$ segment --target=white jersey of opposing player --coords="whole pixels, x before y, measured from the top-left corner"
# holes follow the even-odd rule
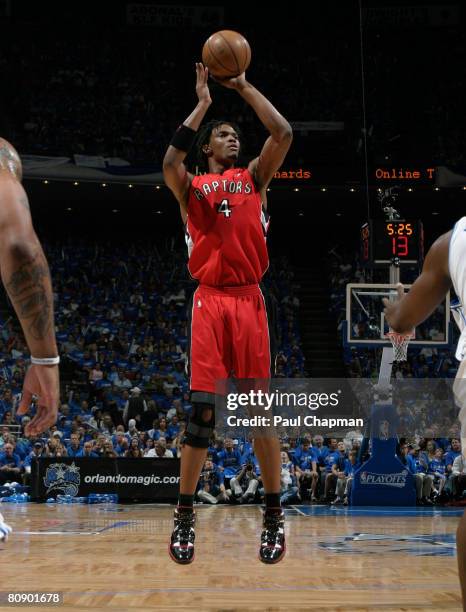
[[[449,271],[453,286],[460,302],[452,304],[451,309],[453,315],[461,333],[456,352],[456,357],[460,362],[466,359],[466,319],[464,309],[464,305],[466,305],[466,217],[462,217],[456,224],[452,232],[449,248]]]

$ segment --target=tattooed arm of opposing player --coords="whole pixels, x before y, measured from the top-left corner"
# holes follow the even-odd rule
[[[26,194],[21,184],[11,176],[1,176],[0,181],[0,268],[2,281],[18,317],[31,353],[36,357],[52,357],[57,355],[57,350],[53,318],[53,298],[49,267],[41,246],[33,227]]]

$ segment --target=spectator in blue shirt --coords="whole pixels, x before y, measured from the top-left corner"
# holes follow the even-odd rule
[[[167,437],[172,440],[178,435],[180,428],[179,419],[177,415],[175,414],[171,419],[168,426],[167,432],[168,436]]]
[[[31,475],[31,465],[34,460],[39,458],[42,454],[43,450],[43,445],[40,441],[36,441],[33,445],[32,451],[28,454],[23,463],[24,471],[25,471],[24,478],[24,484],[29,486]]]
[[[323,462],[326,456],[329,452],[328,447],[324,445],[324,438],[320,435],[316,435],[313,439],[313,447],[318,463]]]
[[[314,449],[311,447],[309,438],[305,438],[301,446],[296,449],[293,459],[294,466],[300,492],[302,498],[310,494],[307,492],[310,491],[311,501],[317,501],[316,494],[316,489],[318,481],[317,458]]]
[[[82,450],[80,450],[76,456],[77,457],[86,457],[99,458],[99,456],[97,453],[93,452],[93,446],[92,442],[88,441],[84,443]]]
[[[351,450],[348,458],[339,458],[337,464],[341,474],[338,478],[336,489],[337,498],[336,498],[335,503],[339,503],[337,501],[343,501],[344,505],[348,505],[351,494],[352,484],[355,472],[360,466],[358,459],[358,450]]]
[[[216,504],[219,502],[228,502],[229,498],[224,483],[224,473],[219,468],[215,466],[211,459],[207,458],[200,476],[200,479],[198,484],[197,497],[205,503]]]
[[[413,447],[409,448],[408,444],[403,444],[400,449],[402,462],[406,465],[408,469],[413,475],[415,480],[417,503],[419,505],[432,505],[430,498],[433,482],[433,476],[427,473],[428,467],[424,460],[424,455],[420,455],[420,447],[417,445]]]
[[[10,442],[6,442],[1,450],[3,451],[0,455],[0,484],[5,484],[6,482],[19,481],[21,470],[21,461],[19,456],[14,453],[14,445]]]
[[[17,438],[15,448],[15,453],[19,455],[22,462],[32,450],[31,441],[29,438],[21,437],[21,433],[19,438]],[[21,424],[23,429],[23,432],[28,422],[30,422],[30,417],[26,416],[22,418]]]
[[[6,389],[0,396],[0,414],[4,414],[3,415],[7,412],[12,412],[13,408],[13,402],[12,393],[10,389]]]
[[[114,448],[116,452],[119,456],[123,456],[129,446],[130,442],[124,431],[117,431],[117,433],[112,437],[112,441]]]
[[[70,442],[68,446],[67,447],[67,455],[70,457],[77,457],[81,450],[81,446],[79,436],[77,433],[72,433],[70,437]]]
[[[111,368],[110,372],[108,376],[109,381],[114,385],[119,386],[120,381],[117,367],[114,363],[111,367]]]
[[[295,467],[288,454],[286,451],[282,451],[281,454],[282,463],[281,470],[281,481],[280,500],[282,505],[297,503],[301,503],[301,498],[297,484],[295,473]]]
[[[103,376],[101,379],[96,381],[95,384],[95,388],[98,389],[107,388],[111,388],[112,386],[112,382],[109,378],[107,372],[104,371]]]
[[[321,473],[321,485],[324,492],[323,497],[324,501],[328,502],[330,493],[336,483],[334,474],[332,472],[332,468],[340,455],[338,448],[338,441],[333,438],[329,440],[329,452],[322,457],[319,464]]]
[[[218,457],[220,453],[224,450],[224,439],[222,438],[218,438],[213,442],[212,442],[208,449],[208,455],[212,457],[212,460],[214,464],[218,466],[219,461]]]
[[[436,494],[440,496],[442,493],[445,485],[446,479],[446,467],[445,462],[443,458],[443,451],[440,447],[436,449],[434,458],[429,464],[428,469],[428,473],[434,477],[434,487],[436,487]]]
[[[454,460],[461,454],[461,443],[459,439],[453,438],[451,441],[451,449],[445,453],[444,459],[446,468],[446,474],[447,476],[451,475]]]
[[[242,503],[252,502],[256,495],[257,489],[259,488],[260,470],[259,462],[254,452],[254,448],[241,457],[242,465],[240,471],[235,474],[230,480],[231,498],[235,501],[239,500]]]
[[[331,492],[336,491],[338,486],[338,482],[340,481],[340,487],[344,490],[346,483],[346,476],[345,469],[347,466],[348,457],[346,451],[345,443],[341,441],[337,445],[337,454],[335,455],[331,470],[331,474],[327,475],[325,484],[324,497],[328,500]],[[343,496],[339,496],[337,491],[337,496],[334,503],[343,503]]]
[[[217,458],[217,465],[223,471],[226,482],[226,488],[229,484],[229,480],[237,474],[241,468],[242,463],[241,459],[241,455],[238,449],[235,449],[233,439],[227,438],[224,443],[224,450],[218,453]]]
[[[309,456],[311,456],[313,460],[317,461],[317,458],[315,450],[311,445],[311,441],[310,436],[305,435],[303,439],[301,445],[296,448],[293,457],[293,461],[295,466],[300,464],[302,458]]]

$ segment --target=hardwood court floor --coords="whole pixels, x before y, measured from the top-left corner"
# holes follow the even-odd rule
[[[266,566],[258,562],[257,555],[261,513],[258,506],[220,507],[198,506],[196,560],[189,566],[177,566],[167,557],[167,544],[172,522],[172,507],[160,505],[81,506],[73,505],[4,504],[0,509],[15,531],[7,544],[0,544],[0,591],[64,591],[64,605],[57,609],[168,610],[211,611],[350,610],[461,610],[454,537],[460,512],[456,510],[439,511],[408,509],[331,509],[321,506],[291,508],[287,513],[288,555],[281,564]],[[40,606],[40,610],[58,610]]]

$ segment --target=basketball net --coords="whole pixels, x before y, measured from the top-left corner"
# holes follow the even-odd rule
[[[386,335],[392,343],[394,356],[394,361],[407,361],[407,351],[410,340],[415,337],[414,331],[407,334],[401,334],[394,331],[390,330]]]

